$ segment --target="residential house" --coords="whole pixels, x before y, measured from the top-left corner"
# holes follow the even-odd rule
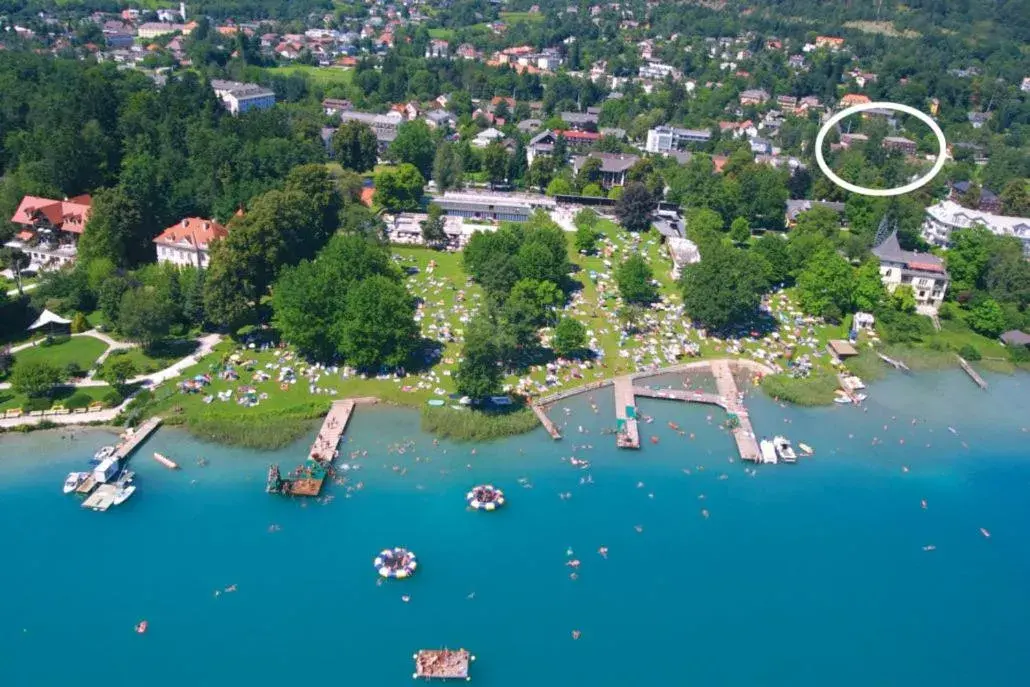
[[[797,69],[799,70],[805,68],[805,58],[803,54],[797,54],[791,55],[788,59],[788,65],[793,69]]]
[[[867,104],[871,102],[870,98],[863,94],[848,93],[843,96],[840,101],[841,108],[845,108],[861,104]]]
[[[505,136],[504,133],[494,128],[489,128],[480,132],[479,132],[471,142],[471,146],[478,148],[486,148],[493,142],[502,140]]]
[[[856,144],[864,144],[868,142],[869,138],[867,135],[859,133],[846,133],[840,135],[840,144],[842,148],[847,149]]]
[[[771,142],[765,139],[755,137],[749,140],[749,143],[752,153],[764,155],[771,155],[773,151],[773,146]]]
[[[227,110],[234,115],[257,109],[269,109],[275,105],[275,93],[271,90],[255,84],[221,80],[211,80],[211,86]]]
[[[887,150],[897,150],[902,152],[907,155],[915,155],[917,148],[916,142],[906,138],[898,136],[888,136],[883,139],[882,147]]]
[[[600,171],[601,175],[600,184],[604,189],[625,185],[627,171],[640,160],[639,156],[628,154],[620,154],[592,152],[584,156],[573,156],[573,170],[577,175],[588,159],[598,159],[601,163]]]
[[[749,90],[742,91],[739,96],[739,101],[742,106],[755,105],[761,105],[767,102],[770,98],[770,94],[764,89],[747,89]]]
[[[781,95],[776,98],[777,106],[785,110],[794,111],[798,106],[798,98],[794,96]]]
[[[988,213],[1000,214],[1001,210],[1001,201],[999,196],[991,190],[985,187],[980,189],[978,202],[976,207],[971,209],[979,210]],[[971,184],[968,180],[951,183],[948,199],[961,205],[965,206],[963,201],[970,190]]]
[[[541,128],[543,121],[537,118],[530,118],[519,122],[516,124],[516,128],[522,133],[531,133],[537,131]]]
[[[979,129],[983,127],[991,117],[992,113],[990,112],[971,112],[967,113],[968,120],[974,129]]]
[[[449,57],[449,41],[438,39],[431,39],[427,45],[425,54],[425,58],[430,59],[434,58],[445,59]]]
[[[1030,257],[1030,218],[1008,216],[967,209],[950,200],[946,200],[926,208],[926,215],[922,228],[922,235],[929,243],[939,246],[947,246],[951,239],[951,232],[955,230],[980,225],[999,236],[1014,236],[1022,242],[1025,256]]]
[[[457,48],[456,55],[461,58],[467,60],[477,60],[481,59],[482,55],[473,45],[466,43],[461,45]]]
[[[601,134],[594,132],[567,130],[544,130],[532,138],[527,146],[527,163],[531,165],[534,159],[539,155],[552,155],[553,147],[559,134],[565,139],[569,152],[584,151],[596,144],[601,138]]]
[[[322,102],[322,107],[326,115],[330,116],[351,110],[352,104],[349,100],[343,99],[326,98]]]
[[[181,33],[187,33],[185,24],[176,24],[164,22],[149,22],[141,24],[138,28],[137,33],[138,37],[145,39],[151,39],[168,34]]]
[[[169,227],[153,240],[157,253],[157,262],[168,263],[181,267],[190,266],[203,269],[209,265],[211,244],[216,240],[224,239],[228,234],[228,230],[222,225],[212,220],[193,217],[188,217]]]
[[[22,227],[5,246],[21,250],[30,258],[30,269],[38,271],[58,268],[74,262],[77,252],[77,243],[84,230],[90,212],[91,200],[90,195],[81,195],[70,199],[56,200],[32,196],[24,196],[10,222]]]
[[[704,129],[687,129],[668,126],[659,126],[648,131],[645,147],[646,152],[666,154],[683,148],[688,143],[704,144],[711,140],[711,132]]]
[[[396,137],[399,126],[404,120],[404,116],[395,111],[384,114],[376,114],[351,110],[338,113],[342,122],[355,121],[363,123],[371,127],[377,138],[379,152],[383,152]]]
[[[880,244],[872,249],[873,255],[879,260],[881,279],[888,291],[892,293],[901,285],[911,287],[919,311],[928,314],[935,313],[943,301],[949,282],[949,278],[942,259],[932,254],[902,250],[899,244],[895,230]]]
[[[596,132],[598,127],[599,119],[598,114],[570,112],[561,112],[561,119],[571,130],[578,131],[587,131]]]
[[[638,72],[639,78],[644,79],[663,80],[670,77],[677,81],[682,78],[682,72],[671,65],[659,62],[649,61],[639,67]]]
[[[1030,76],[1023,78],[1021,84],[1020,88],[1022,92],[1030,93]]]
[[[1019,330],[1011,330],[1003,333],[999,338],[1006,346],[1013,347],[1022,347],[1026,348],[1030,347],[1030,334]]]
[[[456,127],[457,123],[457,117],[452,113],[446,110],[440,109],[435,109],[425,114],[425,120],[428,126],[433,129],[439,128],[452,129]]]
[[[817,36],[815,39],[815,46],[818,48],[828,48],[832,50],[839,50],[844,46],[845,42],[844,38],[833,36]]]

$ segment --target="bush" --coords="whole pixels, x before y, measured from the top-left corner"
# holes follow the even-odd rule
[[[529,432],[540,426],[539,422],[533,412],[525,408],[517,408],[511,411],[502,411],[456,410],[444,407],[439,408],[425,407],[422,413],[421,424],[423,430],[436,435],[460,441],[480,441],[501,438]]]
[[[982,356],[979,350],[971,344],[964,344],[959,350],[959,355],[966,359],[968,361],[978,361],[982,359]]]
[[[72,333],[80,333],[89,330],[90,326],[85,316],[81,313],[76,313],[70,325]]]
[[[68,363],[64,368],[64,371],[66,378],[79,378],[84,375],[84,371],[78,363],[73,361]]]
[[[71,410],[88,407],[93,401],[92,397],[83,392],[76,392],[63,402],[64,407]]]
[[[938,315],[941,320],[951,320],[959,318],[959,308],[954,302],[943,302],[938,310]]]
[[[23,404],[22,409],[25,412],[29,412],[45,410],[49,409],[52,404],[51,398],[43,397],[37,398],[30,398]]]
[[[775,399],[803,406],[827,405],[833,402],[839,383],[833,374],[825,371],[816,370],[807,378],[794,378],[786,374],[768,375],[762,378],[761,387],[764,392]]]
[[[114,389],[112,389],[103,396],[101,400],[104,405],[108,407],[113,407],[119,405],[123,400],[123,395]]]
[[[1012,361],[1018,363],[1023,363],[1030,362],[1030,348],[1020,345],[1009,347],[1009,356]]]

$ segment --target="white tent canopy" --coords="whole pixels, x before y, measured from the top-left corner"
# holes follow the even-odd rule
[[[34,330],[45,326],[49,324],[59,324],[66,325],[71,323],[71,320],[65,319],[48,310],[44,310],[37,320],[33,324],[29,326],[28,330]]]

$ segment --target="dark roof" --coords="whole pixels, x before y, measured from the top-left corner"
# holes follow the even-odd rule
[[[1017,330],[1011,330],[1002,334],[1000,338],[1007,345],[1017,345],[1030,346],[1030,334]]]
[[[901,263],[916,270],[946,275],[943,260],[933,254],[903,250],[899,245],[896,229],[879,245],[872,249],[872,254],[882,261]]]

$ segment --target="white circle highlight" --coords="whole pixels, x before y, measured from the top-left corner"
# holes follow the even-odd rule
[[[895,196],[915,191],[930,182],[942,169],[946,161],[947,142],[940,126],[926,113],[905,104],[889,102],[870,102],[849,107],[832,116],[819,131],[815,143],[815,157],[820,170],[833,182],[846,190],[862,195],[882,197]],[[858,186],[842,179],[829,168],[823,156],[823,142],[831,127],[850,115],[874,109],[886,109],[899,111],[914,116],[929,126],[937,138],[939,150],[935,164],[926,175],[904,186],[885,189],[876,189]]]

